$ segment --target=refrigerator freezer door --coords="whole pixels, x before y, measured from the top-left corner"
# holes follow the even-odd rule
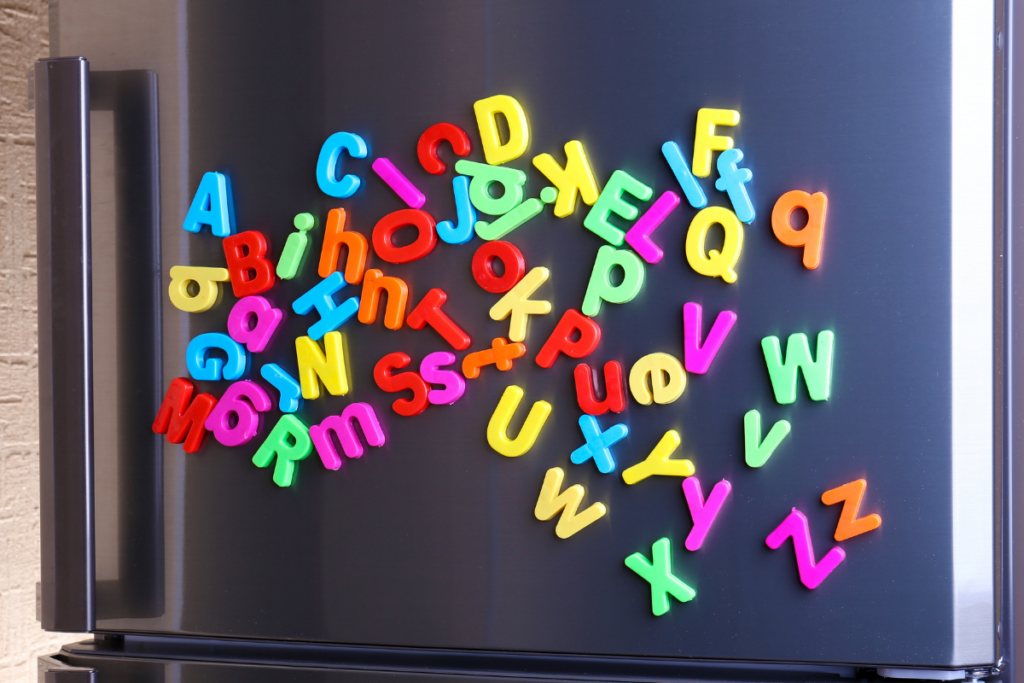
[[[294,485],[281,489],[251,458],[280,415],[276,406],[248,445],[229,449],[210,439],[200,452],[134,450],[116,421],[97,425],[97,567],[98,630],[382,646],[672,658],[677,657],[955,667],[995,662],[993,566],[993,352],[1002,321],[993,302],[992,140],[992,7],[949,2],[650,4],[573,2],[152,2],[128,8],[119,2],[59,5],[58,50],[86,55],[97,70],[153,68],[160,82],[161,289],[174,265],[223,267],[221,238],[182,231],[184,217],[204,173],[218,171],[231,180],[237,229],[264,232],[276,263],[298,213],[317,216],[310,254],[299,273],[264,295],[288,315],[275,343],[254,359],[249,379],[270,361],[296,373],[295,341],[314,320],[292,312],[291,303],[319,281],[316,269],[327,211],[345,207],[353,230],[369,238],[378,219],[407,205],[370,168],[374,159],[388,158],[427,198],[424,208],[437,220],[456,220],[451,150],[440,148],[449,171],[439,177],[422,172],[415,149],[422,131],[442,121],[470,132],[473,161],[484,162],[473,103],[496,94],[514,96],[525,110],[531,134],[527,154],[506,164],[528,174],[524,198],[538,197],[547,184],[530,160],[547,152],[561,163],[566,142],[581,141],[602,189],[619,170],[662,193],[682,190],[660,150],[674,140],[689,158],[699,108],[737,109],[742,117],[731,133],[754,177],[748,185],[757,217],[746,228],[736,284],[701,276],[687,264],[685,241],[696,210],[685,201],[654,233],[665,258],[647,268],[644,289],[627,305],[604,304],[593,368],[615,359],[627,369],[653,351],[682,357],[682,308],[701,303],[708,327],[719,310],[735,311],[739,319],[707,375],[690,373],[683,395],[671,405],[630,405],[617,417],[599,417],[602,429],[622,421],[630,434],[614,447],[618,468],[610,475],[569,458],[583,444],[570,358],[543,369],[533,359],[565,310],[580,308],[602,240],[582,226],[589,206],[561,219],[546,210],[505,237],[551,276],[537,296],[551,301],[553,314],[533,317],[523,356],[507,374],[486,367],[459,402],[401,418],[374,380],[373,367],[387,353],[404,352],[415,360],[450,347],[434,331],[391,330],[350,320],[343,328],[353,391],[306,402],[297,414],[308,426],[358,401],[371,404],[384,425],[388,443],[329,471],[314,454],[300,463]],[[408,282],[412,307],[434,286],[449,294],[445,310],[483,350],[510,328],[487,315],[500,296],[481,290],[471,275],[476,239],[463,246],[441,243],[420,262],[391,265],[372,252],[370,266]],[[762,338],[835,333],[832,391],[828,400],[777,404],[762,352]],[[655,477],[627,487],[620,471],[640,461],[674,428],[705,489],[725,478],[733,491],[699,552],[682,547],[693,523],[677,477]],[[820,267],[810,271],[773,235],[770,219],[776,200],[790,190],[827,193],[829,226]],[[522,387],[525,406],[543,399],[553,406],[549,424],[523,458],[504,458],[487,445],[487,423],[509,385]],[[547,471],[556,466],[609,513],[565,541],[533,513]],[[234,300],[228,287],[222,303],[202,314],[185,314],[162,298],[162,389],[186,372],[185,347],[200,333],[223,332]],[[673,541],[673,569],[697,596],[654,618],[648,585],[623,563],[665,536]],[[816,560],[837,545],[847,557],[817,589],[800,585],[792,543],[772,552],[764,540],[796,507],[808,517]],[[364,187],[347,200],[322,193],[314,174],[323,141],[341,131],[360,135],[370,148],[365,158],[344,159]],[[881,514],[882,527],[843,542],[833,540],[840,511],[821,504],[821,493],[862,477],[869,481],[863,512]],[[793,434],[763,468],[744,464],[744,414],[758,409],[765,427],[787,419]],[[154,547],[135,546],[118,528],[139,513],[158,520]],[[97,345],[97,365],[122,378],[136,372],[114,343]],[[129,481],[118,464],[133,459],[159,462],[149,482]],[[132,323],[127,312],[106,308],[93,327],[111,331]],[[731,207],[713,172],[699,181],[711,205]],[[96,395],[124,405],[124,382],[97,380]],[[112,258],[92,274],[113,273],[117,288],[133,287]],[[197,382],[199,390],[222,396],[228,382]]]

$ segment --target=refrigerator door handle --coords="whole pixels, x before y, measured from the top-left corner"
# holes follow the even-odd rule
[[[40,420],[41,624],[45,630],[80,632],[94,629],[93,425],[91,319],[89,132],[89,64],[84,58],[42,59],[35,66],[37,191],[38,360]]]
[[[73,666],[62,661],[53,656],[38,657],[38,683],[96,683],[97,673],[95,669]]]

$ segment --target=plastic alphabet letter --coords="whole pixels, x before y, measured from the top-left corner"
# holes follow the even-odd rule
[[[574,377],[577,397],[580,408],[588,415],[601,415],[610,410],[616,413],[622,412],[626,405],[622,366],[616,361],[607,361],[604,366],[604,374],[606,397],[603,401],[598,401],[595,396],[594,380],[594,371],[585,363],[578,364],[574,371]]]
[[[201,446],[206,433],[205,422],[217,403],[217,399],[208,393],[201,393],[190,402],[194,388],[193,383],[181,377],[172,380],[152,426],[152,432],[159,434],[166,434],[168,442],[174,444],[184,443],[184,452],[195,453]]]
[[[373,372],[375,381],[382,390],[392,393],[404,390],[410,390],[414,393],[412,398],[406,398],[396,399],[392,404],[394,411],[400,415],[410,417],[420,414],[428,407],[430,387],[418,373],[410,371],[393,375],[392,370],[405,368],[411,363],[411,359],[407,354],[400,352],[393,352],[380,359],[376,365]]]
[[[761,420],[759,410],[750,410],[744,416],[744,427],[745,461],[748,466],[758,468],[764,465],[787,435],[791,432],[791,424],[785,420],[780,420],[775,423],[762,442],[761,437]]]
[[[480,368],[486,365],[494,364],[499,371],[507,371],[513,368],[513,360],[525,355],[526,349],[522,343],[514,343],[510,344],[503,338],[499,337],[492,340],[492,349],[471,353],[464,357],[462,365],[463,375],[469,379],[474,379],[480,376]]]
[[[548,402],[542,400],[534,402],[519,433],[515,439],[508,438],[507,428],[525,393],[518,386],[510,385],[505,390],[488,424],[486,435],[489,445],[497,452],[506,457],[520,457],[529,451],[534,444],[552,409]]]
[[[790,404],[795,403],[798,371],[802,370],[810,399],[817,401],[828,400],[830,394],[834,341],[833,331],[825,330],[820,332],[817,337],[817,361],[812,360],[806,335],[802,333],[789,335],[787,346],[786,357],[783,363],[779,339],[775,336],[762,338],[762,347],[776,400],[781,404]]]
[[[353,158],[365,158],[368,154],[368,149],[366,143],[360,136],[345,132],[339,132],[331,135],[325,142],[319,154],[316,170],[316,179],[319,187],[327,195],[337,198],[347,198],[356,192],[361,184],[361,179],[354,175],[347,174],[339,178],[341,152],[345,151]]]
[[[866,489],[867,483],[865,479],[859,479],[828,491],[822,494],[821,500],[826,505],[833,505],[840,502],[844,502],[840,517],[834,536],[836,541],[842,541],[878,528],[883,521],[878,514],[871,514],[858,518],[859,509]]]
[[[648,201],[653,195],[653,189],[623,171],[615,170],[604,189],[584,220],[584,226],[613,245],[619,246],[624,242],[625,232],[608,221],[609,214],[613,213],[626,220],[635,220],[640,210],[622,198],[623,193],[627,193],[642,201]]]
[[[640,258],[629,250],[617,250],[605,244],[599,249],[581,308],[584,315],[591,317],[596,316],[600,311],[603,301],[619,304],[631,301],[639,292],[643,285],[645,277],[645,268]],[[616,267],[622,268],[623,274],[622,281],[617,285],[612,285],[611,274]]]
[[[622,423],[614,425],[606,430],[602,431],[596,418],[590,415],[582,415],[579,419],[579,425],[584,436],[586,443],[572,452],[570,458],[574,464],[582,464],[592,458],[600,473],[606,474],[615,470],[616,462],[609,448],[628,435],[629,431],[628,427]]]
[[[193,379],[211,381],[239,379],[248,371],[249,355],[243,346],[224,333],[204,333],[193,338],[187,347],[186,354],[187,367]],[[227,355],[227,362],[215,357],[206,357],[207,352],[212,349],[219,349]]]
[[[230,276],[226,269],[219,268],[175,266],[170,269],[171,282],[168,291],[169,297],[173,305],[180,310],[191,313],[205,312],[218,303],[221,297],[221,288],[219,283],[228,281]],[[194,296],[189,293],[189,283],[195,283],[199,291]]]
[[[335,396],[346,395],[349,391],[344,340],[340,332],[332,331],[323,335],[325,351],[321,351],[319,344],[307,336],[296,338],[295,343],[299,376],[303,399],[319,399],[321,380],[328,393]]]
[[[384,324],[388,329],[397,330],[402,327],[409,297],[409,288],[404,281],[396,277],[385,277],[379,269],[370,269],[366,271],[358,313],[358,321],[367,325],[376,322],[381,289],[387,293],[387,301],[384,317]]]
[[[628,485],[633,485],[651,476],[671,476],[688,477],[693,475],[695,471],[693,464],[689,459],[674,460],[669,458],[672,454],[681,444],[681,439],[677,430],[668,430],[645,460],[624,470],[622,474],[624,482]]]
[[[493,293],[505,293],[522,279],[526,271],[524,258],[518,248],[508,242],[500,241],[493,241],[482,244],[475,253],[472,262],[472,271],[475,280],[484,290]],[[493,270],[491,262],[496,259],[502,262],[503,275],[499,278]]]
[[[337,329],[359,311],[360,305],[360,299],[354,296],[347,299],[338,307],[332,296],[347,286],[340,272],[333,272],[326,278],[295,300],[292,305],[293,310],[300,315],[308,314],[315,308],[321,319],[309,327],[307,331],[310,338],[314,340],[320,340],[326,334]]]
[[[344,209],[337,208],[329,211],[318,270],[320,278],[326,278],[336,270],[342,245],[346,246],[348,250],[344,274],[346,282],[356,285],[362,281],[368,250],[368,242],[362,234],[345,230],[348,218],[347,213]]]
[[[716,189],[727,193],[733,206],[735,214],[741,222],[749,224],[755,219],[755,210],[747,192],[746,185],[752,178],[752,172],[748,169],[740,169],[736,166],[743,160],[743,152],[736,147],[722,152],[718,158],[717,166],[720,177],[715,184]]]
[[[399,171],[389,159],[381,157],[374,160],[371,167],[378,176],[412,209],[420,209],[424,204],[426,199],[422,192],[413,185],[404,174]]]
[[[280,279],[289,280],[295,276],[304,263],[307,254],[309,242],[308,231],[316,227],[316,218],[310,213],[299,213],[294,218],[293,223],[297,231],[289,235],[276,268],[276,274]]]
[[[686,373],[681,362],[670,354],[658,352],[643,357],[634,364],[630,371],[629,384],[632,395],[641,405],[648,405],[652,403],[665,404],[672,403],[682,395],[686,385]],[[650,389],[648,389],[648,378],[650,378]]]
[[[625,241],[631,246],[649,263],[658,263],[664,256],[663,250],[650,239],[650,235],[681,202],[680,197],[674,192],[666,191],[655,202],[636,222],[626,234]]]
[[[567,309],[536,357],[537,364],[542,367],[549,368],[553,365],[558,356],[563,353],[571,358],[580,359],[585,357],[594,351],[601,339],[601,330],[597,323],[573,309]],[[580,334],[576,340],[572,340],[573,334]]]
[[[715,125],[736,126],[740,121],[740,113],[734,110],[702,108],[698,110],[694,145],[694,154],[692,168],[693,175],[697,177],[708,177],[711,170],[711,156],[713,151],[723,151],[732,148],[734,143],[732,137],[715,135]]]
[[[283,319],[283,311],[273,307],[263,296],[254,295],[239,299],[228,315],[227,327],[230,337],[235,341],[246,346],[249,352],[254,353],[262,352],[268,345]],[[255,324],[250,323],[255,317]]]
[[[266,439],[253,456],[253,463],[261,468],[265,468],[276,459],[273,480],[279,487],[288,487],[294,482],[297,468],[296,462],[307,458],[312,450],[312,442],[306,425],[293,415],[285,414],[279,420]]]
[[[766,544],[773,550],[779,548],[792,535],[800,581],[809,589],[815,589],[845,558],[845,551],[837,546],[828,551],[819,562],[815,563],[808,521],[804,514],[794,508],[787,517],[766,539]]]
[[[440,309],[447,299],[447,294],[440,288],[430,289],[420,302],[409,314],[406,321],[413,330],[422,330],[427,324],[436,331],[456,350],[465,350],[471,345],[471,338]]]
[[[457,401],[463,394],[465,390],[465,381],[460,373],[450,370],[439,370],[440,367],[451,365],[457,363],[457,357],[449,352],[442,351],[429,354],[421,361],[420,374],[424,381],[430,384],[442,384],[445,389],[431,389],[428,394],[428,401],[435,405],[450,405]]]
[[[233,292],[236,298],[264,293],[275,285],[275,270],[273,264],[265,257],[268,250],[268,246],[265,236],[257,231],[248,231],[227,237],[222,241],[228,270],[230,274]]]
[[[607,507],[598,501],[581,512],[576,512],[587,492],[582,485],[576,484],[563,491],[561,489],[564,478],[564,471],[556,466],[547,471],[535,509],[535,515],[538,520],[545,521],[552,519],[557,513],[562,512],[555,528],[556,536],[565,540],[602,517],[607,513]]]
[[[372,242],[377,256],[390,263],[408,263],[422,258],[429,254],[436,245],[437,239],[434,218],[424,211],[415,209],[404,209],[388,214],[379,220],[372,231]],[[395,232],[407,226],[415,227],[418,232],[417,238],[413,243],[403,247],[395,247],[392,241]]]
[[[682,482],[682,487],[694,525],[685,541],[685,547],[692,552],[700,549],[725,500],[731,491],[731,484],[724,479],[715,484],[705,503],[699,480],[695,477],[689,477]]]
[[[575,140],[566,143],[564,147],[567,161],[563,169],[550,154],[542,154],[533,158],[533,165],[559,190],[554,209],[554,215],[560,218],[569,216],[574,212],[577,194],[586,205],[593,205],[598,199],[600,192],[585,151],[581,143]]]
[[[550,313],[551,305],[549,301],[543,300],[532,300],[527,298],[532,294],[550,277],[549,269],[542,267],[535,267],[489,310],[489,315],[492,320],[499,321],[511,317],[509,339],[514,342],[520,342],[525,339],[530,315],[544,315]]]
[[[199,233],[203,225],[210,225],[213,236],[226,237],[235,233],[233,210],[231,199],[230,182],[225,175],[215,172],[208,172],[204,174],[183,224],[184,231]]]
[[[477,221],[477,215],[469,197],[469,177],[459,175],[454,177],[452,182],[456,208],[456,212],[458,224],[454,226],[451,221],[442,221],[436,224],[436,230],[438,237],[446,243],[459,245],[464,244],[472,239]]]
[[[466,157],[471,151],[471,141],[465,131],[456,125],[448,123],[438,123],[428,128],[420,137],[417,146],[417,155],[423,169],[433,175],[442,175],[446,169],[445,163],[438,157],[437,150],[441,141],[446,141],[451,144],[453,152],[459,157]]]
[[[685,251],[688,263],[695,272],[710,277],[720,277],[727,283],[734,283],[738,277],[734,267],[739,257],[743,242],[743,226],[732,212],[722,207],[708,207],[699,212],[692,221],[688,230],[685,245]],[[710,226],[720,224],[724,231],[724,242],[721,251],[713,249],[705,252],[705,240]]]
[[[482,239],[488,241],[502,238],[512,231],[539,214],[543,209],[544,205],[542,201],[534,197],[523,202],[491,223],[484,221],[476,221],[475,226],[475,232]]]
[[[239,446],[249,442],[256,434],[260,426],[260,413],[269,411],[273,405],[266,391],[254,382],[246,380],[234,383],[225,392],[207,419],[205,425],[206,429],[213,433],[216,440],[223,445],[231,447]],[[230,417],[233,413],[235,417],[235,424],[232,428]],[[243,397],[249,399],[249,402],[243,401]]]
[[[497,166],[520,157],[529,146],[530,136],[529,126],[525,113],[517,100],[507,95],[496,95],[476,102],[473,104],[485,158],[488,164]],[[509,133],[509,141],[501,144],[496,114],[502,114],[507,122]]]
[[[456,163],[456,173],[472,177],[469,188],[469,196],[472,204],[477,210],[490,215],[499,216],[508,212],[522,201],[524,185],[527,179],[525,172],[516,169],[490,165],[466,160],[461,160]],[[500,184],[503,188],[503,193],[499,198],[492,195],[490,186],[495,183]]]
[[[690,170],[678,144],[672,141],[663,143],[662,152],[686,197],[691,206],[698,209],[704,208],[707,203],[707,199],[702,189]]]
[[[812,195],[802,191],[796,190],[783,194],[775,204],[772,214],[772,228],[777,239],[785,245],[795,247],[803,247],[803,265],[808,269],[816,269],[820,263],[827,208],[827,197],[824,193],[818,192]],[[807,223],[801,230],[794,229],[790,223],[792,212],[799,207],[805,209],[808,215]]]
[[[295,413],[303,404],[300,383],[277,364],[270,363],[261,366],[261,376],[279,391],[280,395],[279,402],[279,409],[284,413]]]
[[[721,311],[718,315],[702,346],[700,341],[702,326],[702,308],[700,304],[690,302],[685,304],[683,309],[684,327],[684,351],[685,369],[689,372],[697,374],[705,374],[716,356],[726,337],[736,323],[738,316],[733,311]]]
[[[363,456],[364,450],[354,426],[358,422],[369,446],[380,447],[385,443],[385,436],[378,419],[372,407],[365,403],[355,403],[346,407],[341,414],[328,416],[318,425],[314,425],[309,428],[309,434],[325,468],[332,470],[339,470],[342,461],[331,439],[331,431],[335,434],[341,445],[344,453],[349,459]]]
[[[669,595],[682,602],[687,602],[696,596],[696,592],[672,573],[671,542],[666,536],[653,543],[651,562],[641,553],[637,552],[626,558],[625,565],[650,584],[652,613],[656,616],[662,616],[670,610]]]

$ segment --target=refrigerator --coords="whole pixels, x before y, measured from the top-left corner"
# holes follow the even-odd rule
[[[37,129],[41,526],[40,620],[46,630],[93,634],[38,662],[45,683],[560,681],[925,679],[1015,681],[1020,474],[1017,470],[1021,277],[1016,248],[1022,229],[1017,173],[1020,14],[1012,1],[757,2],[402,0],[51,0],[49,57],[30,74]]]

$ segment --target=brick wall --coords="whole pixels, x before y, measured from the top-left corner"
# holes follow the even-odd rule
[[[0,683],[28,683],[36,680],[36,656],[55,651],[61,643],[76,640],[75,635],[43,633],[35,619],[35,585],[39,578],[39,512],[36,289],[34,113],[28,110],[27,74],[35,60],[48,54],[47,0],[0,0]]]

